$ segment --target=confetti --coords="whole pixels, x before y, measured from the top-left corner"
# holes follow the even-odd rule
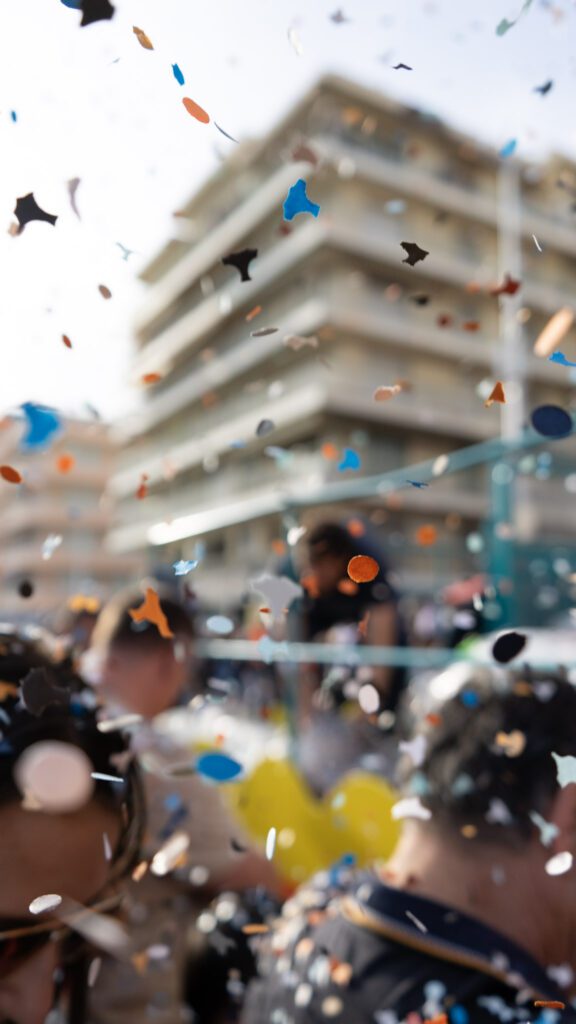
[[[109,300],[112,296],[112,291],[105,285],[101,284],[97,287],[101,295],[105,300]]]
[[[213,615],[207,619],[206,624],[207,627],[210,631],[219,635],[229,635],[234,629],[234,622],[226,616],[220,615]]]
[[[47,894],[35,898],[29,905],[29,912],[35,915],[44,912],[53,910],[59,906],[62,902],[62,896],[55,894]]]
[[[296,352],[305,347],[318,348],[319,344],[318,338],[315,336],[305,336],[290,334],[283,337],[283,344]]]
[[[65,334],[62,335],[62,340],[65,346],[70,349],[73,347],[70,338]]]
[[[312,202],[308,197],[306,193],[306,184],[305,180],[300,178],[289,190],[283,205],[283,213],[285,221],[290,221],[299,214],[304,213],[309,213],[313,216],[317,218],[320,211],[320,206]]]
[[[356,555],[349,560],[347,567],[347,572],[350,579],[356,583],[365,583],[373,581],[377,576],[380,570],[378,562],[369,556],[363,555]]]
[[[135,250],[132,250],[125,246],[120,242],[116,242],[115,245],[120,249],[122,253],[122,258],[126,263],[131,255],[135,254]]]
[[[262,306],[258,305],[251,309],[245,318],[246,322],[250,322],[262,312]]]
[[[21,445],[26,449],[42,448],[46,444],[63,428],[59,415],[47,408],[28,402],[21,405],[27,421],[27,431],[22,439]]]
[[[33,193],[29,193],[23,197],[17,199],[16,205],[14,212],[19,224],[19,233],[23,232],[25,225],[32,221],[42,221],[54,226],[58,218],[57,215],[52,215],[43,210],[37,203]]]
[[[558,1009],[562,1010],[565,1009],[565,1003],[561,1001],[553,1000],[538,1000],[533,1003],[536,1008],[545,1008]]]
[[[216,129],[225,137],[234,143],[238,144],[238,140],[225,131],[224,129],[215,122],[214,123]]]
[[[568,307],[563,307],[552,316],[538,336],[533,347],[534,354],[538,357],[545,357],[550,355],[556,347],[564,338],[574,323],[574,313],[572,309]]]
[[[573,427],[571,415],[560,407],[553,405],[543,405],[534,410],[531,415],[531,422],[534,429],[543,436],[551,438],[561,438],[569,436],[572,432]]]
[[[149,38],[143,30],[133,25],[133,33],[142,47],[147,50],[153,50],[154,46]]]
[[[62,543],[63,539],[61,535],[51,534],[50,533],[43,543],[42,548],[42,559],[45,561],[50,560],[53,554]]]
[[[375,401],[381,402],[386,401],[398,394],[403,390],[401,386],[397,384],[390,386],[383,385],[378,387],[374,392],[373,397]]]
[[[504,18],[500,21],[496,28],[496,34],[499,38],[511,29],[528,9],[533,1],[531,0],[525,0],[525,1],[517,18],[512,21]]]
[[[537,238],[533,233],[532,237],[536,247],[539,252],[543,251],[541,246]]]
[[[168,624],[167,618],[162,610],[159,597],[156,591],[152,587],[147,587],[144,602],[136,609],[130,609],[129,614],[133,621],[138,623],[144,621],[146,621],[156,626],[160,635],[164,638],[172,638],[174,635]]]
[[[534,825],[538,828],[540,835],[540,840],[544,846],[549,846],[558,835],[560,830],[555,824],[548,822],[536,811],[532,811],[529,816]]]
[[[519,730],[514,730],[509,733],[500,730],[496,735],[495,740],[496,746],[501,749],[505,756],[512,758],[518,757],[522,754],[526,746],[526,736]]]
[[[177,576],[186,576],[199,565],[199,560],[180,560],[180,561],[173,563],[174,575]]]
[[[552,752],[552,756],[556,764],[557,774],[557,781],[561,788],[564,788],[567,784],[576,783],[576,757],[569,755],[563,756]]]
[[[27,599],[33,596],[34,591],[34,587],[31,581],[27,580],[22,580],[18,587],[18,593],[23,599]]]
[[[63,474],[67,474],[74,468],[75,460],[73,456],[69,454],[61,454],[56,461],[56,467],[59,473]]]
[[[517,145],[517,139],[511,139],[499,150],[499,156],[504,159],[508,158],[513,155],[516,149]]]
[[[251,332],[251,337],[265,337],[273,334],[278,332],[278,327],[264,327]]]
[[[83,15],[80,24],[81,27],[85,27],[98,21],[105,20],[109,20],[113,17],[115,10],[114,6],[107,0],[81,0],[80,7]]]
[[[50,705],[68,705],[71,693],[66,689],[55,686],[51,680],[46,669],[42,668],[36,668],[29,671],[21,682],[21,698],[25,708],[34,716],[39,718]]]
[[[268,573],[249,581],[251,590],[263,595],[274,619],[279,619],[295,600],[303,596],[303,588],[286,576],[275,576]]]
[[[573,860],[573,855],[566,850],[555,855],[546,862],[545,866],[545,870],[548,875],[555,877],[566,873],[572,868]]]
[[[504,280],[501,285],[496,286],[490,290],[490,294],[494,296],[505,295],[514,295],[520,289],[520,282],[512,278],[509,274],[505,274]]]
[[[432,524],[424,524],[417,529],[415,539],[417,545],[423,547],[433,546],[437,542],[438,536],[437,528]]]
[[[492,647],[492,655],[495,660],[501,664],[505,664],[511,661],[518,656],[525,647],[527,643],[527,636],[517,632],[511,631],[504,634],[497,638]]]
[[[138,500],[142,500],[148,496],[148,489],[147,482],[149,478],[148,474],[142,473],[141,476],[139,485],[136,491],[136,497]]]
[[[241,929],[244,935],[250,936],[268,933],[270,929],[268,925],[262,924],[245,924]]]
[[[295,27],[292,26],[288,29],[287,36],[290,43],[297,56],[301,57],[304,51],[299,35]]]
[[[343,452],[343,456],[337,467],[339,472],[343,472],[348,470],[355,471],[361,468],[361,459],[357,452],[353,449],[349,448],[345,448]]]
[[[258,249],[252,249],[248,248],[235,253],[231,253],[222,259],[223,265],[235,267],[239,271],[241,281],[246,282],[252,280],[249,271],[249,265],[258,255]]]
[[[391,68],[394,70],[402,70],[400,69],[411,71],[413,70],[413,68],[404,63],[401,62]]]
[[[185,79],[183,74],[178,64],[172,64],[172,72],[175,79],[181,86],[185,84]]]
[[[189,97],[184,97],[182,102],[187,112],[193,117],[200,122],[206,124],[210,123],[210,118],[209,114]]]
[[[14,484],[20,484],[22,481],[22,476],[16,469],[8,465],[0,465],[0,476],[7,482]]]
[[[67,186],[70,205],[73,211],[79,220],[81,219],[79,211],[76,202],[76,194],[82,179],[76,177],[76,178],[71,179],[67,182]]]
[[[503,383],[501,381],[497,381],[492,389],[491,393],[484,403],[486,408],[490,408],[495,403],[506,404],[506,400]]]
[[[277,835],[277,831],[275,827],[271,827],[268,832],[265,845],[265,855],[267,860],[272,860],[274,855]]]
[[[570,368],[576,367],[576,362],[569,361],[562,351],[557,350],[549,356],[549,361]]]
[[[257,437],[263,437],[268,435],[275,430],[275,425],[273,421],[269,419],[262,419],[258,424],[255,432]]]
[[[403,263],[413,266],[422,261],[429,255],[429,251],[425,250],[413,242],[407,242],[404,241],[400,243],[407,255],[405,259],[402,260]]]
[[[432,816],[431,811],[422,804],[419,797],[408,797],[399,801],[392,806],[391,813],[393,820],[401,820],[405,818],[416,818],[422,820],[430,820]]]
[[[140,379],[144,385],[149,385],[157,383],[163,379],[161,374],[155,372],[151,372],[142,375]]]
[[[427,928],[411,911],[406,911],[405,914],[414,924],[421,932],[425,933],[429,932]]]
[[[222,753],[207,753],[200,756],[196,762],[196,769],[199,774],[208,779],[215,782],[228,782],[240,776],[243,771],[242,765],[234,759]]]
[[[533,92],[539,93],[543,97],[547,95],[552,89],[554,84],[553,80],[550,79],[541,85],[534,88]]]

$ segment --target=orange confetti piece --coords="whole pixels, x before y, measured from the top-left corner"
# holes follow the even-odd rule
[[[363,555],[358,555],[350,559],[347,568],[348,577],[356,583],[363,583],[370,582],[375,579],[379,572],[379,566],[377,561],[369,556]]]
[[[425,1020],[423,1024],[448,1024],[448,1018],[445,1013],[441,1013],[436,1015],[432,1018]]]
[[[480,328],[480,323],[477,321],[465,321],[463,324],[463,329],[469,332],[477,332]]]
[[[379,402],[386,401],[397,395],[402,391],[402,387],[398,384],[389,386],[385,385],[379,386],[374,392],[374,400]]]
[[[189,114],[202,123],[208,124],[210,121],[210,117],[206,111],[191,99],[188,97],[184,97],[182,101],[185,108]]]
[[[276,555],[281,556],[286,553],[286,543],[281,539],[274,539],[271,545],[273,550]]]
[[[269,614],[270,612],[270,608],[268,607],[263,607],[259,608],[259,610],[260,613]]]
[[[147,861],[141,861],[134,869],[132,873],[132,878],[135,882],[139,882],[143,878],[147,871],[149,866]]]
[[[73,456],[69,454],[62,454],[57,458],[56,465],[58,472],[65,474],[71,471],[75,464],[75,460]]]
[[[266,934],[269,930],[269,926],[262,924],[248,924],[243,926],[241,930],[244,934],[249,936],[251,935]]]
[[[568,307],[563,307],[555,314],[551,318],[540,333],[534,344],[533,350],[535,355],[541,358],[549,356],[566,335],[572,326],[574,321],[574,311]]]
[[[262,312],[262,306],[258,305],[251,309],[249,313],[245,317],[246,322],[250,322],[257,316]]]
[[[0,702],[2,702],[9,697],[18,697],[19,693],[18,687],[12,683],[4,682],[0,681]]]
[[[300,583],[312,600],[320,596],[317,580],[315,575],[312,573],[301,577]]]
[[[133,32],[137,38],[139,43],[145,49],[153,51],[154,47],[151,41],[145,32],[139,28],[133,25]]]
[[[506,404],[506,399],[503,385],[501,381],[497,381],[492,390],[491,394],[485,402],[485,407],[488,408],[495,403]]]
[[[325,459],[332,460],[336,460],[339,456],[338,450],[335,445],[330,442],[327,442],[322,445],[321,450],[321,454]]]
[[[149,586],[146,590],[146,595],[143,604],[136,609],[130,609],[129,613],[133,621],[138,622],[147,621],[156,626],[160,634],[164,638],[172,638],[174,635],[168,624],[166,616],[162,610],[159,597],[156,591]]]
[[[141,474],[141,481],[139,486],[136,492],[136,497],[140,500],[144,499],[148,495],[148,491],[147,482],[149,478],[147,474]]]
[[[432,524],[424,524],[417,529],[415,538],[416,542],[419,546],[425,547],[434,545],[438,538],[438,532],[436,527]]]
[[[348,595],[353,596],[358,592],[358,588],[357,584],[350,579],[342,579],[337,586],[337,590],[342,593]]]
[[[565,1009],[565,1003],[555,1000],[539,1000],[534,1002],[534,1006],[537,1008]]]
[[[365,528],[364,524],[361,520],[357,518],[353,518],[348,521],[347,525],[347,529],[351,536],[355,537],[355,538],[363,536],[365,533]]]
[[[442,722],[442,718],[438,713],[431,712],[426,715],[425,721],[429,724],[435,727],[439,726]]]
[[[0,468],[0,476],[7,482],[15,484],[18,484],[22,482],[22,476],[16,469],[8,465],[2,465]]]
[[[62,340],[65,346],[70,349],[72,348],[72,343],[70,339],[67,335],[63,334],[62,336]]]
[[[98,289],[103,298],[108,300],[113,296],[109,288],[105,285],[98,285]]]
[[[158,373],[152,372],[141,375],[141,382],[146,385],[153,384],[158,382],[162,379],[162,375]]]

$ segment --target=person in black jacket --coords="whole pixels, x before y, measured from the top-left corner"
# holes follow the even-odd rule
[[[564,678],[458,666],[460,686],[451,671],[432,686],[454,694],[423,720],[403,748],[402,795],[393,815],[403,819],[402,837],[389,863],[381,871],[357,877],[341,864],[295,896],[263,943],[259,956],[260,978],[249,986],[242,1024],[387,1024],[429,1022],[456,1024],[485,1024],[496,1021],[575,1022],[576,884],[572,860],[576,847],[576,688]]]

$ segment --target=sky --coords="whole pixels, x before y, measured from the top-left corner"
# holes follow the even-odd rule
[[[343,5],[317,0],[117,0],[114,19],[79,28],[80,14],[57,0],[28,0],[0,6],[0,338],[5,356],[0,381],[0,416],[27,399],[82,415],[89,404],[105,418],[118,418],[140,401],[141,391],[130,375],[133,323],[143,292],[137,273],[179,226],[172,215],[235,147],[214,128],[214,121],[238,140],[260,136],[325,72],[337,72],[441,116],[460,129],[500,147],[515,137],[518,157],[540,161],[552,150],[576,159],[576,123],[572,114],[576,69],[576,3],[572,0],[532,0],[521,14],[523,0],[343,0]],[[41,208],[59,217],[56,226],[31,222],[17,238],[10,233],[16,199],[32,190]],[[210,113],[209,126],[192,119],[181,104],[187,95]],[[80,220],[71,208],[66,182],[80,178],[76,196]],[[153,51],[142,48],[132,30],[136,24],[153,42]],[[504,17],[517,23],[500,38],[495,29]],[[545,98],[533,91],[550,78],[555,83]],[[187,82],[181,87],[171,72],[176,62]],[[392,70],[399,61],[412,66],[412,71]],[[117,242],[135,252],[126,261]],[[104,300],[98,286],[105,285],[113,295]],[[64,333],[73,342],[70,349],[61,341]],[[345,20],[330,18],[340,10]]]

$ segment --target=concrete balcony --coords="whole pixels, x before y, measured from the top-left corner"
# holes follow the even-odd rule
[[[103,535],[109,523],[109,514],[97,508],[82,511],[78,518],[72,518],[67,510],[61,503],[34,499],[29,501],[23,500],[5,507],[0,506],[0,538],[7,539],[12,535],[25,530],[40,529],[47,533],[51,531],[71,533],[81,533],[85,530],[101,531]]]
[[[66,539],[49,560],[43,560],[38,547],[31,544],[13,545],[2,553],[1,575],[5,576],[18,574],[39,577],[57,577],[67,573],[75,578],[79,575],[88,575],[98,579],[117,578],[125,575],[129,577],[140,566],[140,561],[129,556],[125,557],[109,553],[100,546],[97,550],[87,547],[85,551],[77,547],[72,550],[66,548]]]

